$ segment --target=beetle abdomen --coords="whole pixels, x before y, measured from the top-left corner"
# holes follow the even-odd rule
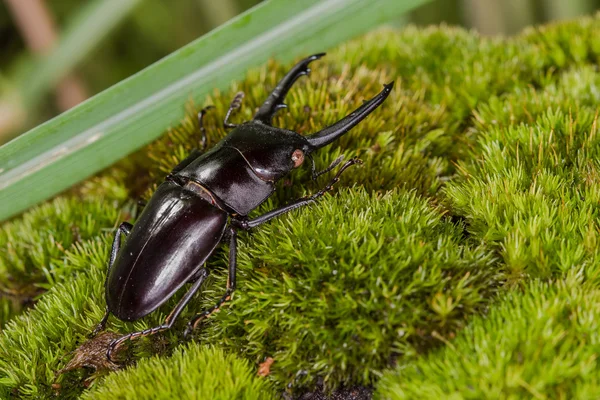
[[[166,182],[161,184],[147,205],[118,254],[107,281],[106,292],[107,303],[110,311],[120,319],[129,321],[138,319],[150,313],[171,297],[201,266],[219,243],[224,233],[228,215],[222,210],[212,205],[194,193],[183,188],[172,182]]]

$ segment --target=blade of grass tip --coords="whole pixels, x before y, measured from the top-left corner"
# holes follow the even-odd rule
[[[272,0],[261,4],[140,72],[69,111],[19,137],[0,148],[0,221],[5,219],[40,201],[52,196],[109,165],[158,137],[166,129],[183,118],[185,102],[191,99],[198,102],[214,89],[227,87],[232,79],[240,77],[251,67],[259,65],[272,56],[284,61],[314,52],[319,52],[394,18],[429,0],[304,0],[300,1]]]

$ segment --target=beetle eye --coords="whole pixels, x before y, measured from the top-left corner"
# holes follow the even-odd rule
[[[294,164],[294,168],[296,168],[300,166],[304,161],[304,153],[302,150],[298,149],[296,149],[293,153],[291,158]]]

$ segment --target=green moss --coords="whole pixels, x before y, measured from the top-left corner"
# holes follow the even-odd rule
[[[85,340],[92,327],[102,317],[104,305],[100,304],[109,238],[106,234],[77,245],[67,253],[65,261],[76,273],[67,280],[56,283],[40,300],[32,310],[8,322],[0,338],[0,398],[6,398],[15,390],[19,397],[35,399],[52,397],[54,392],[51,386],[55,381],[54,373],[62,367],[69,358],[68,352],[74,349]],[[84,387],[77,387],[75,378],[70,381],[72,388],[63,394],[65,398],[73,398],[69,393],[82,391]]]
[[[222,312],[200,334],[203,341],[216,342],[257,361],[269,356],[275,359],[270,378],[280,384],[291,380],[301,370],[305,377],[296,380],[296,385],[314,382],[315,377],[324,377],[325,388],[335,388],[342,384],[370,384],[389,363],[390,359],[413,353],[430,345],[434,335],[451,335],[463,326],[465,318],[485,306],[501,275],[488,251],[481,247],[463,244],[462,230],[442,217],[439,211],[411,193],[392,191],[384,195],[368,195],[362,188],[342,191],[318,205],[283,218],[261,229],[249,240],[242,240],[239,260],[240,288],[227,312]],[[221,279],[217,287],[224,287]]]
[[[93,387],[91,391],[82,396],[83,399],[108,399],[172,398],[223,399],[263,399],[276,397],[266,381],[256,375],[248,362],[239,359],[231,354],[227,355],[220,349],[203,347],[196,344],[181,346],[170,358],[161,358],[155,357],[140,361],[134,370],[127,370],[113,374],[107,378],[100,387]]]
[[[388,399],[440,399],[495,399],[526,398],[593,399],[600,391],[600,365],[596,357],[600,349],[600,311],[598,307],[600,292],[597,288],[582,284],[581,279],[574,273],[567,279],[554,282],[533,281],[522,290],[513,290],[506,294],[487,316],[475,319],[454,341],[441,350],[413,362],[401,364],[395,372],[386,374],[380,382],[375,398]]]
[[[478,130],[479,140],[473,151],[472,159],[460,164],[461,177],[450,182],[445,190],[454,212],[465,217],[472,234],[498,248],[512,276],[517,280],[525,275],[545,277],[561,274],[576,266],[586,265],[585,274],[595,280],[598,273],[598,249],[596,245],[598,232],[600,190],[598,186],[600,146],[596,109],[591,107],[588,93],[593,92],[594,80],[586,80],[592,89],[581,90],[581,85],[571,85],[571,81],[590,76],[590,69],[565,72],[556,83],[542,93],[533,93],[520,102],[522,112],[513,112],[511,108],[500,109],[497,103],[481,112]],[[562,105],[555,104],[559,98]]]
[[[558,393],[581,397],[597,388],[596,367],[587,357],[594,341],[577,342],[573,336],[578,329],[593,339],[592,322],[564,320],[565,298],[592,316],[598,281],[598,140],[597,109],[600,80],[597,72],[599,16],[531,30],[511,39],[490,39],[449,27],[377,32],[341,46],[314,65],[310,79],[300,79],[288,96],[289,109],[276,115],[275,124],[308,134],[336,121],[379,91],[382,83],[395,80],[395,90],[381,108],[340,140],[316,155],[317,168],[324,168],[340,154],[362,157],[365,166],[348,169],[332,194],[311,207],[293,212],[248,234],[240,234],[238,288],[231,304],[195,331],[195,340],[213,345],[216,350],[181,344],[185,320],[221,296],[226,278],[227,248],[219,249],[209,262],[210,278],[171,332],[135,342],[132,353],[141,361],[121,373],[95,380],[89,392],[83,384],[84,370],[54,376],[102,316],[104,304],[102,288],[113,228],[136,211],[126,196],[151,195],[154,187],[199,141],[195,114],[200,106],[190,105],[187,118],[150,146],[78,188],[3,225],[0,234],[0,289],[35,288],[36,305],[18,316],[10,298],[0,299],[0,317],[7,322],[0,336],[0,397],[47,398],[55,396],[54,382],[60,385],[60,397],[100,396],[122,389],[125,399],[141,383],[148,393],[161,393],[173,379],[192,369],[186,389],[199,396],[193,381],[219,382],[224,393],[250,397],[261,384],[281,392],[289,383],[298,392],[322,379],[327,390],[342,385],[375,384],[385,374],[380,397],[423,389],[419,395],[454,393],[468,398],[467,387],[501,397]],[[221,123],[230,100],[239,89],[246,93],[243,107],[232,119],[246,121],[289,66],[272,62],[251,72],[224,94],[216,92],[204,103],[216,106],[205,118],[211,145],[225,135]],[[517,342],[501,341],[500,331],[516,337],[519,350],[546,365],[564,365],[578,387],[530,362],[503,381],[495,375],[449,362],[452,348],[464,348],[470,357],[491,357],[496,340],[508,355]],[[328,177],[311,183],[307,166],[279,183],[276,195],[256,210],[257,214],[318,189]],[[110,319],[109,329],[124,333],[158,325],[177,301],[177,296],[154,313],[132,324]],[[249,379],[267,356],[275,360],[265,381]],[[212,368],[194,369],[209,364],[240,376],[238,383],[216,377]],[[526,338],[538,338],[542,326],[551,326],[547,345],[540,349]],[[570,338],[564,348],[574,353],[570,360],[562,350],[553,353],[551,343],[561,337]],[[488,392],[467,382],[478,377],[498,381]],[[531,303],[557,317],[551,320],[533,313]],[[418,373],[425,367],[437,371],[429,383]],[[521,324],[529,318],[536,323],[530,332]],[[555,284],[530,283],[538,279],[552,279]],[[494,316],[488,328],[482,315]],[[502,357],[509,365],[520,358]]]
[[[101,234],[103,230],[113,229],[120,219],[129,218],[134,211],[131,204],[126,201],[128,194],[127,190],[113,178],[94,179],[81,187],[77,195],[62,196],[31,210],[18,219],[4,224],[0,228],[0,295],[3,301],[3,310],[0,314],[0,327],[15,313],[21,312],[21,308],[64,277],[70,277],[74,271],[64,261],[66,251],[76,244]]]

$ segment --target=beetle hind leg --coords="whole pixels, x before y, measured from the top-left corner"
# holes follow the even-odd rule
[[[229,261],[229,265],[228,276],[225,294],[221,297],[215,305],[204,311],[194,316],[188,323],[183,337],[186,337],[197,327],[200,322],[207,318],[213,313],[219,310],[223,304],[231,299],[231,295],[235,289],[236,283],[237,253],[237,231],[233,228],[229,229],[230,238]]]
[[[270,125],[274,115],[279,109],[287,107],[283,102],[284,98],[297,79],[302,76],[310,74],[309,64],[325,55],[325,53],[320,53],[307,57],[299,62],[281,79],[275,88],[270,94],[254,116],[254,120]]]
[[[202,267],[194,277],[196,280],[188,291],[177,304],[171,313],[166,317],[165,322],[161,325],[144,330],[130,333],[114,340],[110,344],[107,350],[107,359],[112,362],[116,361],[112,358],[112,354],[122,346],[126,341],[133,340],[141,337],[148,336],[170,329],[179,315],[187,304],[198,290],[208,275],[208,271]]]

